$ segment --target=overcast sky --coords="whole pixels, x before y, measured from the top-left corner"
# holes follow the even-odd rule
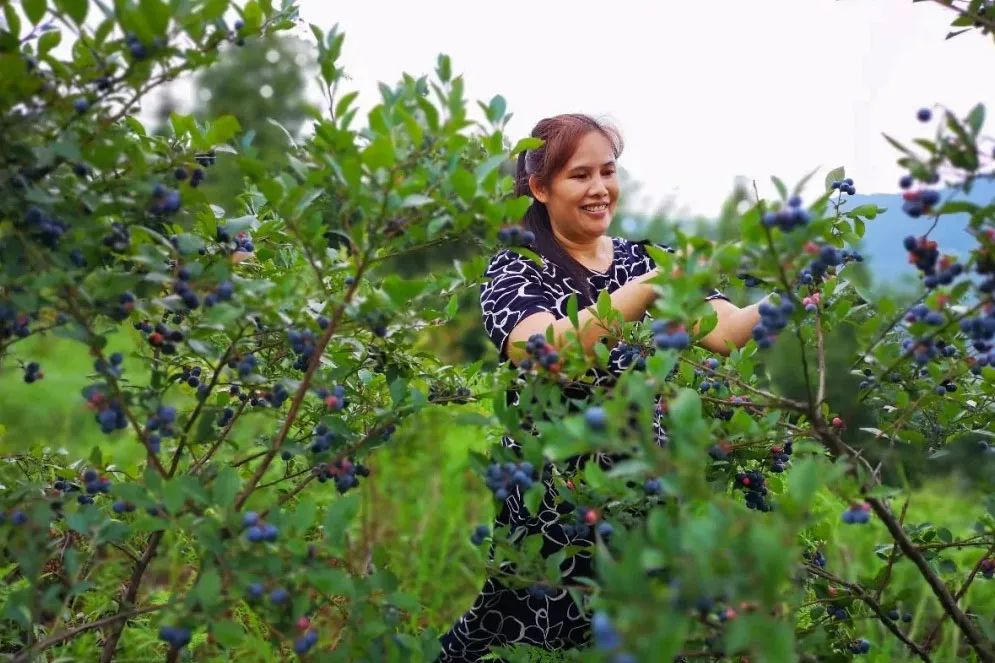
[[[973,32],[945,41],[953,13],[933,3],[904,0],[675,0],[659,1],[511,0],[489,3],[460,0],[424,0],[417,2],[299,0],[303,20],[328,28],[337,22],[346,35],[341,63],[354,79],[344,89],[358,89],[365,109],[378,101],[377,81],[396,82],[403,70],[416,76],[433,72],[438,52],[450,54],[455,72],[464,76],[470,101],[503,94],[514,117],[507,128],[513,139],[525,136],[539,119],[563,112],[584,112],[610,119],[622,132],[627,144],[619,163],[643,186],[632,206],[645,210],[670,197],[687,213],[715,215],[738,175],[757,179],[762,195],[772,195],[771,173],[792,183],[814,168],[821,168],[819,179],[832,167],[844,165],[861,193],[896,191],[899,175],[895,151],[881,137],[882,131],[904,140],[933,130],[914,119],[918,107],[942,104],[963,115],[979,100],[995,113],[995,88],[990,79],[995,48],[989,38]]]

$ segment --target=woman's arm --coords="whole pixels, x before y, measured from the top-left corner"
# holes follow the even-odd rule
[[[512,362],[516,365],[528,355],[523,348],[515,347],[514,343],[527,341],[534,334],[545,334],[548,327],[552,326],[554,338],[553,347],[562,348],[566,343],[566,332],[574,329],[569,317],[557,319],[550,313],[543,312],[533,314],[525,318],[512,330],[506,342],[506,352]],[[656,296],[652,286],[643,282],[658,275],[658,269],[654,269],[630,280],[609,295],[614,309],[620,311],[626,321],[641,320]],[[609,331],[596,320],[595,304],[578,312],[579,329],[578,334],[585,353],[590,354],[597,343]]]
[[[720,299],[709,300],[717,315],[718,319],[715,327],[704,337],[699,341],[700,345],[710,351],[726,356],[730,355],[730,349],[726,343],[731,342],[736,348],[740,348],[748,342],[752,336],[752,328],[760,321],[759,306],[769,299],[769,295],[759,302],[740,308],[730,302]]]

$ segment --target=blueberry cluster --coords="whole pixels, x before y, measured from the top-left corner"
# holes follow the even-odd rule
[[[257,360],[254,354],[250,353],[243,356],[231,358],[228,362],[228,367],[235,368],[241,377],[246,377],[254,373],[257,366]]]
[[[980,315],[976,317],[964,318],[960,321],[960,329],[971,339],[971,346],[978,354],[977,358],[971,356],[972,362],[971,372],[976,375],[980,375],[982,368],[989,365],[995,365],[995,323],[995,309],[984,315]]]
[[[544,334],[537,333],[532,335],[527,342],[525,348],[530,357],[524,359],[519,363],[519,367],[523,370],[530,370],[533,366],[533,361],[537,362],[542,367],[553,372],[557,372],[560,368],[560,358],[558,353],[552,345],[547,342]]]
[[[173,283],[173,293],[179,296],[187,308],[192,310],[198,308],[200,304],[200,299],[198,295],[185,279],[181,278]]]
[[[19,312],[11,303],[0,301],[0,340],[14,336],[23,338],[30,334],[30,318],[27,313]]]
[[[627,368],[630,366],[634,366],[636,370],[644,370],[646,366],[646,360],[642,353],[642,349],[636,345],[630,345],[621,340],[616,347],[620,354],[620,357],[618,361],[621,368]]]
[[[285,401],[289,398],[290,394],[285,385],[281,383],[277,383],[273,387],[266,395],[268,401],[273,408],[278,408],[282,406]]]
[[[865,639],[857,639],[849,644],[848,648],[851,653],[859,655],[868,653],[871,647],[870,642]]]
[[[25,365],[23,380],[27,383],[32,383],[44,377],[44,373],[41,371],[40,364],[32,361]]]
[[[727,459],[733,447],[727,442],[720,442],[711,446],[708,451],[709,457],[717,461],[723,461]]]
[[[793,444],[789,439],[783,446],[777,445],[771,447],[770,452],[772,459],[771,472],[780,473],[784,472],[786,464],[788,463],[793,452]]]
[[[205,306],[209,308],[222,301],[230,301],[234,293],[234,285],[229,281],[223,281],[210,293],[205,296],[204,301]]]
[[[795,228],[807,225],[811,219],[809,212],[802,207],[802,199],[798,196],[794,196],[789,199],[787,207],[781,209],[775,212],[771,211],[765,213],[762,220],[763,224],[768,227],[778,227],[785,232],[789,232]]]
[[[324,403],[329,411],[336,412],[340,411],[350,404],[346,396],[345,387],[342,385],[336,385],[331,389],[323,387],[317,389],[317,395]]]
[[[910,309],[906,316],[906,321],[911,323],[922,322],[932,326],[938,326],[943,324],[945,320],[941,312],[931,310],[926,304],[920,303]]]
[[[838,249],[831,245],[820,245],[814,242],[808,242],[805,246],[805,252],[816,256],[809,265],[800,272],[800,283],[805,284],[812,284],[815,280],[820,279],[828,272],[830,268],[854,262],[863,262],[863,256],[857,251],[846,249]]]
[[[905,237],[903,241],[904,248],[909,252],[909,261],[927,276],[936,276],[936,264],[939,258],[939,253],[936,241],[928,239],[924,236],[917,238],[911,235]]]
[[[27,210],[24,219],[30,233],[44,246],[51,249],[56,249],[62,236],[69,230],[69,225],[59,219],[49,216],[37,207],[32,207]]]
[[[94,370],[99,374],[116,378],[120,377],[122,372],[123,354],[116,352],[109,357],[109,362],[102,358],[96,359],[94,363]]]
[[[765,349],[770,347],[777,338],[777,333],[787,325],[789,316],[794,312],[794,304],[786,297],[781,299],[780,305],[775,305],[768,302],[762,302],[757,309],[762,319],[752,328],[752,337],[756,341],[758,348]]]
[[[717,390],[724,386],[728,386],[728,382],[719,378],[714,372],[721,362],[713,357],[707,357],[704,362],[705,369],[702,372],[695,368],[695,374],[704,376],[699,385],[699,390],[705,392],[713,388]]]
[[[843,607],[835,605],[828,605],[826,609],[827,612],[830,616],[839,621],[849,621],[850,616],[846,609]]]
[[[173,426],[176,416],[176,411],[175,407],[169,406],[160,406],[157,410],[156,414],[149,417],[146,423],[146,428],[149,432],[146,441],[146,445],[152,453],[158,453],[160,446],[162,437],[173,437],[175,433]]]
[[[651,330],[654,335],[654,343],[657,348],[662,349],[670,349],[681,350],[690,346],[690,337],[683,324],[661,320],[654,320],[651,324]]]
[[[242,524],[245,529],[247,540],[254,543],[263,542],[273,542],[277,540],[278,534],[278,530],[274,525],[262,522],[257,513],[250,511],[243,514]]]
[[[501,243],[516,246],[533,244],[535,240],[535,236],[533,232],[525,229],[520,226],[507,226],[500,229],[498,233],[498,239]]]
[[[113,503],[112,508],[113,511],[118,514],[130,513],[135,511],[135,506],[133,503],[122,500],[118,500]]]
[[[949,393],[955,392],[957,389],[957,385],[949,379],[944,379],[942,382],[934,387],[934,392],[938,395],[945,395]]]
[[[907,623],[911,622],[913,620],[913,616],[909,611],[901,612],[896,608],[891,608],[886,614],[887,618],[893,621],[897,621],[901,620]]]
[[[331,463],[321,463],[314,468],[317,477],[320,482],[325,482],[332,478],[339,493],[346,493],[349,489],[358,486],[359,481],[356,475],[364,477],[369,476],[369,470],[361,464],[353,464],[348,458],[340,458]]]
[[[191,641],[191,634],[190,630],[184,627],[162,626],[159,631],[159,639],[169,644],[171,648],[178,650],[186,646]]]
[[[205,153],[196,155],[195,160],[199,165],[206,168],[214,165],[216,161],[216,151],[212,149]]]
[[[499,501],[504,501],[516,487],[523,492],[532,486],[536,477],[535,470],[531,463],[526,461],[518,463],[508,462],[503,464],[493,463],[488,466],[485,479],[488,487]]]
[[[834,190],[839,190],[841,193],[845,193],[849,195],[855,195],[856,191],[854,184],[854,180],[851,178],[846,178],[842,180],[836,180],[831,183],[831,188]]]
[[[941,355],[948,357],[953,356],[956,352],[956,347],[947,343],[941,339],[936,339],[929,337],[925,337],[920,339],[913,339],[907,338],[903,340],[901,346],[905,354],[911,356],[915,362],[921,365],[925,364]]]
[[[918,218],[925,214],[929,214],[940,199],[940,195],[939,191],[931,189],[923,189],[919,190],[906,190],[902,195],[903,200],[902,209],[907,215],[913,218]],[[899,184],[905,183],[904,177]]]
[[[864,379],[859,383],[858,388],[863,389],[869,388],[873,386],[877,383],[875,378],[873,374],[873,370],[869,368],[865,368],[863,371]]]
[[[99,493],[108,493],[111,484],[107,477],[99,474],[96,470],[88,469],[83,473],[83,479],[87,495],[95,495]]]
[[[314,431],[316,438],[310,447],[311,453],[321,453],[327,451],[332,447],[334,443],[341,441],[341,437],[338,433],[329,430],[325,424],[319,424]]]
[[[314,333],[309,330],[302,330],[290,329],[288,332],[288,340],[294,353],[298,355],[297,359],[294,364],[293,368],[303,371],[306,370],[316,347],[316,341]]]
[[[309,651],[317,642],[319,637],[316,631],[312,629],[307,631],[301,636],[295,640],[293,647],[296,654],[303,654]]]
[[[766,512],[772,511],[774,507],[766,498],[768,492],[763,475],[758,471],[748,471],[737,474],[736,479],[736,483],[743,488],[745,495],[745,503],[748,508]]]
[[[90,407],[96,411],[95,419],[100,426],[103,433],[108,434],[127,427],[128,423],[121,403],[115,399],[108,399],[102,390],[101,385],[90,385],[84,391],[84,396],[87,400]]]
[[[144,60],[148,55],[148,48],[139,40],[137,36],[132,33],[128,33],[125,37],[125,45],[132,57],[136,60]]]
[[[158,182],[153,189],[152,196],[152,202],[150,206],[150,213],[157,215],[164,215],[176,213],[181,208],[181,197],[179,191],[171,189]]]
[[[232,421],[234,417],[235,413],[234,409],[230,407],[225,407],[223,410],[216,423],[219,428],[224,428],[228,426]]]
[[[810,563],[821,568],[825,568],[827,565],[827,560],[825,556],[822,552],[817,550],[813,553],[808,551],[803,554],[804,558]]]
[[[473,545],[480,546],[490,534],[490,528],[486,525],[482,524],[476,526],[470,538]]]
[[[864,524],[869,522],[869,514],[870,506],[865,502],[860,504],[852,504],[848,509],[843,512],[842,519],[845,524]]]
[[[128,249],[131,239],[129,230],[126,225],[116,222],[112,222],[109,234],[102,238],[102,243],[112,250],[122,252]]]
[[[992,579],[995,575],[995,561],[991,558],[985,558],[980,562],[979,569],[980,573],[987,579]]]
[[[163,323],[158,323],[153,327],[148,320],[134,323],[134,328],[146,334],[149,344],[158,349],[164,354],[168,355],[172,355],[176,353],[177,349],[175,344],[183,340],[184,336],[183,332],[179,330],[173,330]]]
[[[818,307],[821,301],[821,293],[816,292],[809,296],[805,296],[802,300],[802,304],[807,312],[812,313],[818,310]]]
[[[183,368],[180,379],[192,388],[197,388],[200,384],[200,380],[202,373],[202,368],[199,366],[190,366],[188,365]]]
[[[247,232],[238,232],[234,238],[235,244],[235,250],[237,251],[250,253],[254,251],[254,245]]]

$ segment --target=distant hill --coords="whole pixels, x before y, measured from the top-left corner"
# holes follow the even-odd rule
[[[898,285],[907,280],[918,281],[918,271],[907,262],[907,254],[902,245],[903,238],[909,234],[920,235],[930,228],[933,219],[924,217],[914,219],[903,213],[901,194],[859,194],[850,198],[844,209],[866,204],[874,204],[887,210],[872,221],[868,222],[860,249],[876,284]],[[964,260],[976,243],[972,236],[966,233],[969,215],[963,213],[943,216],[929,236],[938,242],[941,253],[956,255]],[[995,198],[995,180],[976,182],[969,195],[958,194],[952,200],[966,200],[979,204],[990,204]],[[942,199],[946,200],[951,190],[944,190]]]

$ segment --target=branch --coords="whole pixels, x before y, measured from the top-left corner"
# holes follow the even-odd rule
[[[985,663],[995,663],[995,655],[991,653],[990,644],[978,628],[957,605],[957,601],[943,582],[929,565],[919,549],[914,545],[889,509],[878,497],[866,497],[867,502],[885,525],[901,550],[915,565],[932,590],[946,613],[951,617],[966,637],[977,654],[979,660]]]
[[[138,615],[149,613],[165,608],[169,604],[157,604],[124,612],[119,612],[113,615],[69,629],[39,642],[32,647],[23,649],[12,659],[12,663],[19,663],[23,661],[28,661],[33,653],[37,653],[72,639],[81,633],[106,626],[121,620],[126,620]]]
[[[983,561],[991,555],[995,550],[995,546],[991,546],[986,554],[980,557],[974,566],[969,575],[955,595],[954,600],[958,602],[963,598],[979,571]],[[948,614],[944,612],[937,621],[935,625],[923,640],[923,647],[928,650],[932,648],[943,624]]]
[[[876,600],[880,601],[885,588],[890,580],[892,570],[898,556],[898,546],[893,546],[889,554],[889,558],[886,566],[884,578],[877,590],[876,595]],[[899,519],[899,524],[903,526],[910,500],[906,497]]]
[[[888,619],[877,600],[870,596],[860,585],[846,581],[812,564],[807,564],[806,569],[810,574],[818,576],[843,586],[866,604],[878,618],[882,624],[920,658],[927,663],[931,661],[927,652],[921,648],[904,634],[892,620]]]
[[[125,619],[119,616],[131,612],[130,608],[135,602],[143,576],[163,537],[163,531],[159,530],[153,533],[141,558],[133,570],[123,600],[120,605],[117,620],[112,620],[114,624],[110,634],[105,642],[100,659],[100,663],[111,663],[114,657],[120,637],[123,631]]]

